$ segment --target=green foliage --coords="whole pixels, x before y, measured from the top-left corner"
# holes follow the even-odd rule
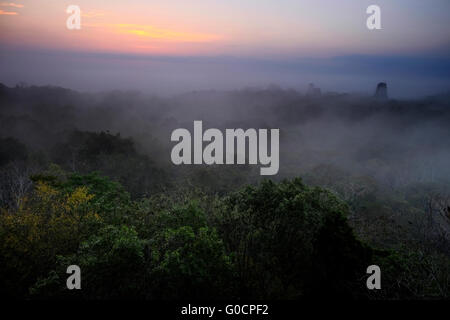
[[[371,298],[376,299],[441,299],[450,296],[450,259],[444,255],[436,252],[411,251],[406,249],[402,251],[394,251],[392,250],[381,252],[375,256],[374,262],[383,270],[383,278],[384,289],[378,292],[371,292]]]
[[[232,278],[232,270],[231,259],[225,252],[222,241],[214,230],[206,226],[197,228],[188,225],[173,229],[169,228],[160,233],[151,241],[152,269],[152,288],[154,292],[154,297],[166,299],[182,299],[188,297],[192,299],[204,299],[223,298],[229,296],[229,282]]]
[[[21,296],[36,279],[49,271],[54,264],[58,255],[69,254],[77,250],[79,243],[96,231],[102,223],[102,218],[91,207],[89,203],[93,196],[89,194],[85,186],[78,187],[71,192],[63,192],[47,184],[39,182],[30,197],[24,200],[22,205],[17,212],[1,212],[0,217],[0,275],[0,288],[11,294]]]
[[[143,293],[146,274],[145,270],[144,249],[145,241],[139,239],[135,230],[126,226],[115,226],[109,225],[101,229],[87,240],[82,242],[78,250],[75,254],[58,258],[57,269],[51,271],[47,277],[39,280],[31,289],[32,295],[36,297],[53,297],[68,298],[72,297],[98,299],[136,298]],[[75,291],[71,292],[65,288],[65,281],[66,277],[65,268],[73,264],[80,266],[82,273],[82,292]]]
[[[360,241],[355,235],[347,219],[352,213],[347,205],[331,192],[319,187],[308,187],[300,179],[286,180],[279,183],[267,180],[256,186],[249,186],[226,196],[215,196],[194,190],[183,189],[155,195],[135,202],[121,185],[97,173],[83,174],[69,174],[56,165],[33,177],[34,191],[22,200],[19,210],[13,211],[2,210],[0,214],[0,284],[1,295],[37,299],[117,299],[121,298],[156,299],[296,299],[313,297],[367,299],[435,298],[448,296],[449,260],[446,255],[434,252],[414,251],[409,247],[387,250],[375,250]],[[378,264],[383,271],[383,292],[369,292],[365,287],[366,267],[372,264]],[[80,266],[82,271],[82,290],[68,290],[65,285],[67,277],[66,268],[73,264]],[[364,209],[367,214],[380,212],[372,201],[365,202],[364,197],[353,203],[353,208]],[[403,201],[391,200],[391,206],[405,209]]]
[[[258,187],[248,187],[226,199],[217,220],[221,235],[236,258],[235,262],[239,272],[239,281],[247,286],[243,294],[256,298],[297,298],[318,291],[336,291],[346,294],[350,293],[350,288],[341,287],[335,281],[354,282],[365,272],[361,267],[370,259],[370,250],[362,245],[354,236],[346,221],[347,206],[329,192],[319,188],[310,188],[304,185],[299,178],[277,184],[266,180]],[[310,281],[312,277],[317,277],[318,288]],[[335,269],[338,262],[340,271]],[[336,280],[330,274],[337,275]]]
[[[367,294],[367,290],[362,286],[361,279],[366,278],[365,269],[371,264],[373,252],[371,248],[357,240],[345,217],[335,212],[325,213],[321,228],[316,235],[313,243],[312,266],[312,273],[309,279],[310,290],[309,294],[319,297],[335,298],[337,295],[340,299],[347,298],[362,298]]]
[[[375,103],[370,99],[348,95],[324,95],[319,100],[301,96],[295,91],[277,89],[195,93],[164,99],[132,93],[81,94],[63,88],[23,86],[8,88],[0,84],[0,136],[0,153],[0,296],[11,298],[76,298],[219,299],[225,297],[240,299],[354,298],[387,299],[426,299],[449,298],[450,232],[450,206],[448,152],[449,118],[448,97],[436,97],[418,101]],[[307,185],[298,179],[279,183],[268,181],[256,186],[261,179],[258,166],[173,166],[169,161],[170,147],[167,138],[175,127],[183,127],[194,114],[201,114],[205,121],[227,127],[266,127],[267,114],[282,127],[280,177],[303,176]],[[382,290],[368,291],[365,286],[366,269],[369,264],[378,264],[382,271]],[[66,290],[66,269],[71,263],[82,267],[82,290]],[[222,117],[223,105],[210,104],[219,97],[229,105],[232,118]],[[105,131],[78,131],[76,127],[88,130],[111,130],[123,132],[127,137]]]
[[[85,175],[75,173],[73,174],[60,174],[59,176],[46,174],[35,175],[31,177],[34,182],[47,183],[60,192],[65,193],[70,193],[81,187],[85,187],[90,194],[94,196],[89,200],[89,204],[93,211],[101,212],[103,217],[106,221],[118,223],[126,221],[129,217],[129,209],[132,204],[130,196],[119,183],[112,181],[110,178],[102,176],[97,172],[93,172]]]
[[[132,139],[125,139],[120,137],[120,134],[113,135],[108,132],[99,132],[101,133],[77,131],[77,130],[71,133],[68,138],[67,143],[59,147],[58,158],[62,160],[72,157],[74,151],[77,159],[82,164],[93,162],[101,155],[105,155],[122,154],[131,156],[136,154],[136,153]]]
[[[133,196],[141,196],[149,193],[159,186],[167,184],[166,175],[162,169],[156,167],[151,159],[147,156],[138,153],[135,147],[134,141],[130,138],[123,138],[119,134],[113,135],[108,132],[89,132],[76,130],[70,133],[65,142],[58,145],[54,148],[53,155],[53,160],[68,170],[75,172],[86,174],[95,171],[107,176],[127,187]]]
[[[67,181],[62,184],[61,187],[65,192],[69,192],[75,188],[82,186],[86,186],[90,193],[94,195],[93,200],[91,203],[93,207],[102,212],[108,212],[120,210],[130,204],[130,196],[119,183],[115,182],[108,178],[103,176],[96,172],[84,175],[73,174],[68,177]]]

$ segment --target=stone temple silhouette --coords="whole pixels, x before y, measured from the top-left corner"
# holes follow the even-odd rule
[[[387,88],[387,84],[383,82],[379,82],[377,86],[374,97],[380,100],[387,100],[388,98]]]
[[[312,83],[310,83],[308,87],[307,94],[309,96],[313,96],[318,97],[316,96],[321,96],[321,89],[317,87]]]

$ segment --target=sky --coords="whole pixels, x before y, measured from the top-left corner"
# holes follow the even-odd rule
[[[339,88],[338,75],[357,83],[356,73],[369,82],[381,78],[400,81],[402,77],[409,81],[424,74],[434,79],[437,90],[445,89],[449,83],[448,60],[450,56],[450,25],[448,21],[450,1],[446,0],[268,0],[166,0],[162,1],[148,0],[119,1],[115,0],[16,0],[12,2],[0,0],[0,69],[0,82],[11,84],[18,80],[40,84],[68,85],[80,90],[95,89],[107,89],[117,86],[124,90],[123,77],[141,91],[149,88],[140,84],[147,79],[149,83],[158,83],[166,88],[177,87],[191,89],[183,83],[206,90],[208,83],[220,87],[225,83],[233,83],[232,76],[245,70],[236,85],[255,85],[266,82],[294,85],[316,79],[327,86]],[[366,26],[366,7],[376,3],[381,9],[381,30],[368,30]],[[69,14],[65,11],[70,4],[81,8],[81,30],[70,30],[65,26]],[[394,75],[390,69],[379,76],[384,58],[398,72]],[[358,90],[356,86],[350,85],[341,89]],[[54,70],[65,65],[66,71]],[[140,75],[133,78],[132,70],[136,71]],[[332,69],[326,77],[326,67]],[[123,78],[114,81],[119,74]]]

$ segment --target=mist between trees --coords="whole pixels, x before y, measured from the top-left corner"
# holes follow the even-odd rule
[[[414,100],[377,100],[370,96],[330,93],[314,96],[273,86],[232,91],[200,91],[166,97],[150,96],[137,92],[82,93],[58,87],[38,87],[21,85],[11,88],[0,85],[0,289],[3,296],[33,298],[57,297],[98,299],[123,297],[157,299],[204,298],[224,298],[296,299],[306,297],[343,297],[365,299],[448,298],[450,267],[450,96],[446,94]],[[171,161],[171,132],[178,128],[192,128],[193,120],[202,120],[204,127],[224,130],[228,128],[280,128],[279,173],[269,179],[260,176],[258,165],[200,165],[176,166]],[[65,291],[65,268],[71,264],[80,265],[83,275],[83,289],[76,293]],[[382,270],[383,290],[369,291],[365,286],[366,266],[377,263]]]

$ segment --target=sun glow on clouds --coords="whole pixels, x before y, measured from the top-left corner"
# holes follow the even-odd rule
[[[192,42],[208,42],[213,41],[219,39],[219,36],[210,34],[183,32],[159,28],[154,26],[148,25],[122,24],[114,25],[114,27],[119,34],[128,34],[150,39],[155,39],[165,41]]]
[[[12,12],[0,10],[0,15],[17,15],[17,12]]]
[[[387,13],[382,32],[369,32],[365,25],[366,14],[364,6],[350,0],[335,1],[327,0],[285,0],[282,6],[271,0],[256,0],[240,1],[236,0],[216,1],[201,0],[195,1],[175,0],[155,1],[139,0],[125,1],[79,0],[73,2],[81,8],[81,30],[66,29],[66,20],[69,16],[65,11],[69,2],[50,0],[0,0],[0,43],[12,46],[80,51],[183,55],[218,55],[272,57],[310,57],[352,54],[393,54],[417,52],[448,47],[448,30],[442,27],[445,23],[449,0],[440,0],[441,6],[424,6],[422,0],[407,0],[412,13],[409,17],[404,12],[406,5],[400,1],[377,0],[384,3],[382,11]]]
[[[68,48],[77,48],[81,47],[85,48],[89,51],[114,52],[144,54],[167,54],[172,55],[201,53],[206,52],[217,46],[224,37],[218,34],[197,32],[173,26],[169,28],[153,25],[122,23],[109,23],[112,19],[108,19],[104,22],[82,22],[82,29],[78,32],[72,32],[65,30],[63,34],[55,35],[52,41],[58,37],[58,43],[61,47]]]
[[[93,12],[85,12],[87,13],[83,12],[82,11],[81,16],[87,18],[92,18],[105,16],[105,13],[103,12],[91,11]]]
[[[3,7],[21,8],[22,8],[25,6],[21,4],[12,3],[2,2],[1,4],[0,2],[0,6]],[[5,11],[0,9],[0,15],[18,15],[18,13],[13,11]]]
[[[25,6],[21,4],[10,3],[2,2],[4,3],[0,3],[0,6],[13,7],[18,8],[22,8]]]

